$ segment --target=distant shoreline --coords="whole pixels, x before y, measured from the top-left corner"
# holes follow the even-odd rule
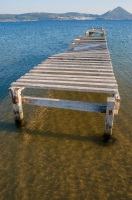
[[[101,15],[95,14],[90,14],[74,12],[69,12],[60,14],[54,13],[43,13],[45,12],[40,13],[40,12],[20,14],[0,14],[0,22],[22,22],[27,21],[25,22],[32,21],[38,21],[53,20],[51,21],[58,20],[64,21],[67,20],[85,20],[89,21],[92,20],[132,20],[132,14],[128,12],[122,8],[120,7],[118,7]]]
[[[132,20],[125,19],[127,20],[124,19],[120,20],[115,19],[117,20],[108,20],[100,19],[86,20],[80,20],[82,19],[78,20],[72,19],[67,20],[69,19],[65,20],[55,20],[47,19],[45,20],[31,20],[17,21],[0,21],[0,23],[14,23],[27,22],[38,22],[51,21],[132,21]]]

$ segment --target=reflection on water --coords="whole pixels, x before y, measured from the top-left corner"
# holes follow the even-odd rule
[[[51,200],[58,199],[63,200],[67,199],[74,200],[80,200],[84,199],[89,200],[132,200],[132,174],[131,170],[132,162],[132,102],[132,69],[131,65],[132,61],[131,55],[132,51],[131,28],[131,21],[112,22],[106,21],[91,21],[50,22],[46,22],[16,23],[10,23],[0,24],[1,28],[5,37],[9,39],[4,41],[0,37],[3,47],[0,54],[1,58],[0,69],[0,106],[0,200],[34,200],[38,199]],[[44,60],[43,54],[47,56],[65,50],[73,39],[93,26],[104,27],[107,33],[108,45],[111,55],[115,74],[118,82],[121,99],[121,107],[119,111],[119,115],[115,116],[113,132],[115,138],[117,138],[117,143],[113,146],[107,146],[102,141],[102,135],[104,131],[105,115],[103,114],[90,113],[84,112],[24,105],[24,113],[27,124],[21,128],[16,128],[13,117],[13,111],[10,98],[6,94],[10,83],[18,78],[34,66]],[[107,96],[103,94],[101,95],[72,92],[25,90],[23,94],[34,96],[57,98],[97,102],[105,103]],[[124,28],[127,34],[124,35]],[[10,51],[7,49],[10,45]]]

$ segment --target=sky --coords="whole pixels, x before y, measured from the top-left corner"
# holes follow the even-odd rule
[[[85,13],[98,14],[102,14],[119,6],[123,8],[129,12],[132,13],[132,0],[0,0],[0,14],[18,14],[34,12],[42,12],[57,13],[76,12]]]

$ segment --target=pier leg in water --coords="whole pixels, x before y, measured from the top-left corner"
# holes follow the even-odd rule
[[[107,100],[106,116],[105,129],[104,136],[103,134],[104,142],[108,142],[108,144],[114,144],[116,140],[116,138],[115,140],[112,136],[112,131],[114,116],[115,102],[115,98],[108,97]]]
[[[14,113],[16,125],[19,126],[23,125],[24,123],[24,118],[22,106],[22,100],[21,91],[25,88],[14,87],[16,88],[12,87],[10,88],[9,89],[9,94],[12,99]]]
[[[118,113],[120,106],[120,96],[118,92],[117,94],[113,95],[115,98],[115,105],[114,114],[118,114]]]

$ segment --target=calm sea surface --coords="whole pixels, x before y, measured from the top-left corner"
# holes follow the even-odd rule
[[[74,200],[132,200],[132,21],[44,21],[42,22],[4,23],[0,23],[0,200],[54,200],[58,199],[63,200],[67,199]],[[117,143],[113,146],[107,146],[102,141],[102,135],[104,131],[105,115],[78,111],[74,111],[24,105],[24,113],[27,124],[21,128],[17,128],[14,122],[13,110],[10,99],[8,95],[8,89],[11,83],[53,54],[66,51],[72,40],[79,35],[83,35],[87,29],[93,27],[105,27],[108,44],[108,47],[111,54],[112,62],[116,78],[118,82],[121,99],[121,107],[119,111],[119,115],[115,116],[113,132],[114,137],[117,138]],[[36,96],[99,102],[106,102],[107,95],[85,94],[87,93],[35,90],[25,90],[25,94]]]

